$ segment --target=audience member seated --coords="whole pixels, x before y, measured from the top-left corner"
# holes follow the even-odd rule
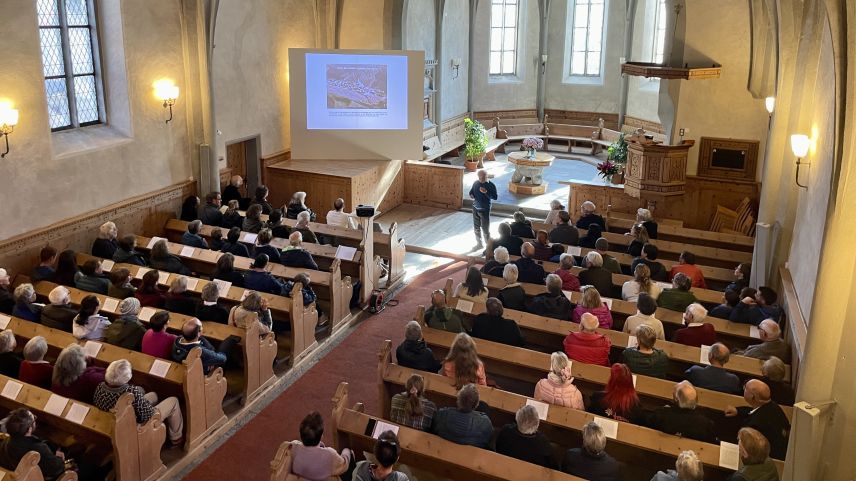
[[[498,292],[497,297],[505,308],[522,311],[526,310],[525,304],[526,300],[526,296],[525,291],[518,281],[518,269],[516,265],[512,264],[506,264],[502,271],[502,276],[505,282],[505,286]]]
[[[243,178],[239,175],[233,175],[230,179],[229,184],[223,189],[222,196],[222,202],[227,204],[233,201],[237,203],[243,199],[240,189],[243,184]]]
[[[227,202],[227,208],[223,215],[221,222],[222,227],[226,229],[232,229],[237,227],[240,231],[244,221],[244,216],[241,215],[240,210],[239,201],[235,200],[231,200]]]
[[[472,266],[468,268],[466,276],[463,282],[459,283],[454,290],[454,296],[463,299],[478,303],[484,303],[488,297],[488,290],[484,283],[480,272],[477,267]]]
[[[192,316],[195,314],[198,302],[187,290],[188,278],[182,275],[173,277],[170,287],[165,296],[164,307],[168,311]]]
[[[431,301],[431,305],[425,312],[425,323],[429,328],[439,329],[451,332],[459,333],[464,331],[464,324],[461,315],[458,311],[447,306],[446,301],[446,297],[444,291],[439,289],[432,292]]]
[[[129,383],[132,378],[132,367],[130,362],[124,358],[110,363],[105,373],[105,380],[99,384],[95,392],[92,403],[103,411],[110,412],[123,394],[131,392],[134,398],[132,403],[137,423],[142,424],[147,422],[159,411],[161,418],[167,426],[168,436],[167,436],[170,448],[179,448],[183,443],[183,431],[184,423],[177,397],[168,397],[158,403],[158,395],[153,392],[145,392],[143,388]]]
[[[267,254],[259,254],[254,260],[249,271],[245,272],[245,288],[256,291],[279,295],[283,293],[284,284],[282,280],[274,276],[267,270],[268,258]]]
[[[657,261],[659,251],[656,245],[649,243],[643,244],[643,246],[639,257],[634,258],[631,264],[631,270],[635,271],[636,265],[643,264],[649,266],[652,280],[664,282],[668,280],[668,274],[663,264]]]
[[[201,356],[201,361],[206,375],[210,373],[214,368],[222,366],[228,361],[228,354],[236,344],[240,342],[240,337],[236,336],[230,336],[222,342],[216,350],[210,342],[202,336],[202,322],[195,318],[191,318],[186,321],[182,328],[182,335],[177,337],[173,344],[171,358],[175,361],[180,363],[183,362],[191,350],[196,347],[200,347],[202,351]]]
[[[528,283],[539,284],[543,283],[546,276],[546,273],[541,265],[534,260],[535,250],[534,245],[529,242],[524,242],[521,248],[521,257],[513,262],[518,268],[518,278],[521,283]]]
[[[524,343],[519,327],[515,321],[503,317],[504,312],[502,303],[496,298],[492,297],[487,299],[485,304],[486,312],[477,315],[473,322],[472,335],[474,337],[513,346],[523,347]]]
[[[582,427],[582,447],[569,449],[566,453],[562,465],[562,470],[566,473],[591,481],[619,481],[623,479],[621,472],[621,464],[605,452],[607,438],[600,426],[592,420]]]
[[[579,239],[579,244],[581,248],[595,249],[596,244],[597,240],[601,238],[603,234],[603,231],[599,224],[591,224],[588,229],[585,235]]]
[[[170,253],[168,249],[168,245],[166,240],[158,240],[153,246],[150,252],[150,263],[152,268],[178,274],[187,276],[191,275],[190,269],[183,265],[180,258]]]
[[[142,340],[146,330],[138,317],[141,309],[140,303],[136,298],[130,297],[121,301],[119,305],[119,310],[120,316],[109,325],[104,332],[105,341],[111,344],[131,350],[140,351]]]
[[[131,283],[132,277],[129,270],[125,268],[115,268],[110,274],[110,283],[107,294],[110,297],[121,299],[134,296],[137,290]]]
[[[42,280],[53,281],[55,275],[55,271],[54,267],[57,261],[58,253],[54,247],[47,245],[40,250],[40,264],[31,272],[31,278],[34,283]]]
[[[308,212],[310,217],[309,220],[313,222],[316,220],[316,215],[305,205],[306,192],[298,191],[293,194],[287,205],[286,216],[289,219],[297,220],[300,213],[303,212]]]
[[[606,228],[605,222],[602,216],[595,214],[596,210],[596,207],[594,203],[590,201],[585,201],[580,205],[581,216],[576,223],[576,227],[580,229],[589,229],[593,225],[598,225],[602,229]]]
[[[22,382],[40,387],[44,389],[50,389],[53,367],[49,362],[44,360],[48,350],[48,346],[46,340],[43,336],[33,336],[25,345],[23,351],[24,360],[21,362],[19,374],[17,378]]]
[[[592,251],[587,253],[584,259],[585,269],[580,272],[579,279],[581,285],[591,285],[595,287],[601,296],[610,297],[613,289],[612,277],[612,273],[603,267],[603,259],[598,252]]]
[[[555,352],[551,354],[551,369],[546,378],[539,380],[534,391],[533,398],[538,401],[580,410],[584,409],[582,394],[573,383],[573,378],[571,370],[572,364],[564,352]]]
[[[283,296],[292,297],[292,293],[295,283],[301,283],[302,287],[301,291],[304,307],[316,302],[317,296],[314,292],[311,286],[311,279],[308,273],[302,272],[295,276],[292,280],[285,282],[283,289]]]
[[[471,383],[482,385],[487,385],[484,365],[478,356],[475,343],[470,336],[462,332],[455,337],[449,352],[443,361],[441,374],[454,380],[454,385],[458,388],[466,384]]]
[[[598,318],[600,328],[607,329],[611,329],[613,321],[610,309],[605,302],[603,302],[598,291],[594,286],[589,285],[585,285],[580,288],[582,295],[581,300],[573,310],[572,319],[573,322],[579,323],[582,315],[585,313],[590,313],[594,315]]]
[[[610,369],[610,376],[606,385],[604,391],[597,391],[592,394],[588,411],[596,415],[626,422],[637,423],[642,419],[643,411],[635,388],[634,377],[629,368],[625,364],[613,363]]]
[[[17,345],[17,341],[13,332],[9,328],[0,332],[0,374],[13,378],[17,377],[20,371],[20,367],[23,359],[15,352]]]
[[[579,232],[575,226],[570,223],[571,219],[569,213],[563,210],[558,212],[557,217],[558,221],[553,229],[549,232],[549,241],[553,243],[558,243],[567,246],[574,246],[579,244]]]
[[[53,372],[51,389],[53,393],[86,403],[92,403],[94,394],[99,384],[105,380],[105,369],[100,367],[88,366],[86,354],[82,346],[72,343],[62,350],[56,360]]]
[[[770,389],[772,400],[778,404],[792,406],[795,401],[795,393],[791,385],[785,382],[786,368],[781,359],[775,356],[772,356],[762,364],[761,371],[762,375],[761,380],[765,382]]]
[[[525,214],[519,210],[513,213],[513,221],[510,225],[511,229],[511,234],[517,237],[531,239],[535,237],[535,233],[529,220],[527,220]]]
[[[601,237],[595,241],[595,249],[601,256],[603,260],[603,267],[610,272],[616,274],[622,274],[622,270],[620,264],[617,259],[607,253],[609,249],[609,241],[605,238]]]
[[[649,244],[649,237],[646,229],[642,226],[638,224],[634,224],[631,229],[629,235],[633,238],[626,251],[630,255],[634,257],[640,257],[644,246],[644,245]]]
[[[413,373],[407,380],[405,386],[405,392],[399,393],[393,396],[391,401],[390,416],[390,420],[397,424],[406,426],[423,431],[429,431],[437,408],[435,404],[424,396],[424,391],[425,385],[423,377],[419,374]]]
[[[106,222],[100,226],[98,236],[93,243],[91,251],[93,256],[108,259],[112,259],[117,249],[117,244],[116,240],[118,232],[116,225],[112,222]]]
[[[741,355],[758,359],[766,360],[773,356],[777,357],[787,364],[790,364],[791,354],[791,348],[781,337],[781,330],[778,324],[771,319],[767,319],[758,324],[758,330],[760,338],[763,343],[752,345],[737,353]]]
[[[222,252],[240,257],[249,257],[249,250],[244,244],[240,242],[241,230],[239,227],[232,227],[227,234],[227,239],[223,244],[221,248]]]
[[[223,214],[220,209],[222,204],[222,198],[220,193],[216,192],[211,192],[206,195],[205,199],[206,203],[202,208],[199,219],[203,224],[211,226],[221,226],[222,224]]]
[[[269,214],[272,212],[273,208],[267,199],[269,192],[268,186],[263,185],[258,185],[255,190],[254,197],[251,203],[250,208],[252,208],[252,205],[259,205],[261,208],[261,214]]]
[[[559,244],[554,246],[549,243],[547,231],[539,230],[536,235],[535,241],[533,242],[534,252],[533,258],[540,261],[549,261],[558,253],[553,250],[555,249],[560,253],[565,249]]]
[[[684,327],[675,331],[673,338],[673,342],[695,347],[700,347],[703,345],[713,345],[716,341],[716,331],[712,324],[705,322],[707,315],[707,311],[700,303],[691,303],[685,310],[682,317]]]
[[[343,211],[345,204],[344,200],[341,198],[337,198],[333,204],[333,210],[328,211],[326,215],[326,223],[329,225],[337,226],[350,229],[357,229],[357,227],[353,217]]]
[[[180,242],[184,245],[197,248],[208,249],[208,244],[204,238],[198,233],[203,225],[202,221],[196,220],[187,224],[187,230],[183,234]]]
[[[148,323],[149,328],[143,336],[141,343],[141,351],[146,354],[163,359],[172,359],[173,344],[176,342],[177,336],[166,331],[166,327],[169,323],[170,315],[168,311],[157,311],[150,319]]]
[[[755,429],[745,427],[738,430],[738,447],[740,459],[740,468],[729,477],[726,481],[779,481],[779,474],[775,465],[769,456],[770,450],[770,444],[764,435]]]
[[[321,414],[316,411],[312,411],[303,418],[299,426],[300,442],[292,442],[292,457],[291,474],[304,480],[313,481],[328,481],[332,477],[344,474],[355,461],[352,451],[348,448],[344,448],[341,455],[334,449],[326,446],[321,442],[324,431],[324,422]]]
[[[119,239],[117,248],[112,258],[113,261],[117,263],[123,263],[141,266],[147,265],[145,259],[135,250],[136,246],[136,237],[132,234],[128,234]]]
[[[636,222],[641,224],[646,230],[648,234],[651,239],[658,239],[658,225],[653,219],[651,211],[642,207],[637,210]]]
[[[728,285],[727,288],[731,288],[740,291],[744,288],[749,286],[749,280],[751,276],[751,263],[741,263],[736,266],[734,273],[735,280]]]
[[[15,302],[13,294],[10,290],[10,278],[5,269],[0,268],[0,312],[11,314],[15,306]]]
[[[110,284],[108,279],[102,276],[103,273],[101,265],[102,263],[100,259],[90,259],[85,262],[76,276],[74,285],[79,289],[87,291],[106,295]]]
[[[302,234],[303,240],[310,243],[320,243],[314,232],[310,229],[309,224],[311,220],[309,211],[303,211],[297,215],[297,221],[293,229],[293,230]]]
[[[145,273],[142,278],[140,286],[134,296],[140,301],[142,307],[164,308],[165,296],[158,286],[159,272],[156,268]]]
[[[87,295],[81,300],[79,312],[74,319],[72,332],[75,338],[79,340],[93,340],[98,341],[103,340],[106,328],[111,324],[107,318],[99,314],[101,303],[98,297],[93,295]]]
[[[790,424],[781,407],[772,401],[769,387],[762,381],[755,379],[750,379],[744,386],[743,397],[749,407],[741,407],[727,406],[724,412],[727,417],[737,417],[744,427],[749,427],[757,430],[766,437],[770,444],[770,455],[776,459],[784,460],[786,455],[790,428]]]
[[[684,312],[689,305],[697,302],[696,298],[690,290],[692,285],[690,279],[682,273],[677,273],[672,281],[673,287],[664,289],[661,293],[657,300],[659,307],[680,312]]]
[[[523,243],[522,239],[512,234],[511,226],[507,223],[503,222],[498,225],[499,238],[493,241],[494,246],[507,248],[508,254],[514,256],[520,256]]]
[[[198,212],[200,201],[198,197],[194,195],[186,197],[182,204],[180,216],[181,220],[189,222],[198,219]]]
[[[405,339],[396,349],[396,361],[398,365],[412,369],[436,373],[442,368],[442,363],[435,359],[432,351],[427,345],[422,336],[422,332],[421,325],[416,321],[409,321],[405,327]]]
[[[41,472],[40,476],[47,480],[56,480],[66,472],[65,454],[51,445],[46,441],[34,436],[36,425],[36,418],[27,408],[16,408],[5,419],[5,432],[9,435],[0,437],[0,466],[10,471],[14,472],[25,455],[31,451],[36,451],[39,455],[38,465]]]
[[[560,267],[552,273],[559,276],[562,280],[562,290],[567,291],[579,291],[581,286],[579,279],[572,271],[575,262],[574,257],[570,254],[565,253],[560,255],[559,261]]]
[[[694,386],[688,381],[682,381],[675,384],[673,403],[659,408],[648,415],[645,424],[652,428],[666,433],[710,443],[717,443],[717,439],[714,422],[706,417],[703,413],[696,409],[698,404],[698,394]]]
[[[656,300],[663,289],[651,280],[650,268],[645,263],[639,263],[634,269],[634,279],[624,283],[622,287],[622,299],[629,302],[633,302],[637,301],[640,292],[647,294]]]
[[[552,455],[552,448],[549,440],[543,433],[538,431],[539,423],[538,413],[535,407],[531,405],[524,405],[515,413],[515,423],[505,425],[499,432],[496,439],[496,449],[497,453],[530,463],[540,465],[553,470],[557,466]]]
[[[482,267],[481,272],[487,275],[501,277],[504,267],[508,264],[510,259],[508,250],[502,246],[494,248],[493,254],[493,258],[487,261]]]
[[[684,372],[684,377],[695,386],[706,389],[713,390],[730,394],[737,394],[741,393],[740,380],[737,375],[729,372],[724,369],[725,364],[729,361],[730,352],[724,344],[720,343],[716,343],[709,347],[708,358],[709,365],[704,367],[697,365],[692,366]]]
[[[559,200],[555,199],[550,202],[550,209],[544,221],[545,224],[555,226],[560,224],[559,216],[561,212],[565,211],[565,207],[561,203]]]
[[[635,333],[637,340],[637,345],[625,348],[622,354],[622,360],[629,367],[633,373],[638,374],[665,379],[668,371],[669,364],[668,355],[662,350],[654,347],[657,339],[655,330],[646,324],[641,324],[636,328]]]
[[[571,360],[585,363],[605,366],[609,366],[609,354],[611,346],[611,341],[602,334],[597,332],[598,325],[598,321],[597,317],[590,313],[582,314],[580,325],[580,331],[576,332],[570,332],[563,342],[564,349],[567,355]]]
[[[665,340],[664,328],[662,322],[655,317],[657,308],[657,304],[653,297],[644,293],[638,295],[637,306],[637,314],[630,316],[624,321],[623,332],[636,336],[637,328],[641,325],[646,325],[654,330],[656,339]]]
[[[211,229],[209,243],[209,249],[219,252],[221,251],[224,243],[223,238],[223,230],[219,227],[215,227]]]
[[[318,266],[311,254],[302,248],[303,234],[299,231],[293,231],[289,237],[289,245],[282,252],[280,262],[284,265],[290,267],[318,270]]]
[[[528,311],[537,315],[563,320],[569,320],[571,317],[573,306],[562,290],[562,279],[557,275],[553,274],[549,274],[546,279],[545,283],[546,287],[546,292],[535,296],[529,301]]]
[[[779,323],[783,311],[776,303],[778,297],[776,292],[770,287],[763,286],[758,288],[754,298],[747,297],[741,300],[733,309],[729,318],[732,322],[747,324],[758,326],[765,319],[771,319]]]
[[[268,256],[270,262],[280,263],[281,259],[280,254],[280,250],[270,245],[273,238],[271,229],[263,228],[259,233],[257,237],[257,244],[254,249],[254,255],[264,254]]]
[[[228,252],[219,257],[216,268],[212,276],[213,279],[217,279],[231,283],[231,285],[238,287],[244,287],[245,283],[245,277],[244,273],[235,269],[234,264],[235,256]]]
[[[57,268],[55,273],[54,280],[58,284],[69,286],[74,286],[76,279],[79,274],[79,269],[77,264],[75,251],[71,250],[65,250],[59,254],[57,261]],[[2,283],[2,278],[0,278],[0,283]]]
[[[723,303],[711,309],[708,314],[709,316],[728,320],[733,309],[741,300],[739,291],[730,287],[725,289],[723,296]]]
[[[390,431],[386,431],[381,433],[374,447],[374,457],[378,464],[375,464],[368,460],[364,460],[357,463],[352,476],[352,481],[408,481],[407,475],[393,469],[398,460],[401,448],[398,440],[394,432]]]
[[[694,287],[705,289],[707,288],[703,274],[700,268],[695,265],[695,255],[688,251],[683,251],[680,255],[678,264],[673,265],[669,273],[669,279],[672,279],[678,272],[683,273],[691,279],[693,288]]]
[[[261,229],[263,225],[261,218],[262,211],[263,209],[261,204],[253,203],[246,211],[245,216],[241,225],[241,230],[252,233],[258,233]]]
[[[259,293],[254,291],[250,291],[243,300],[240,305],[235,306],[230,310],[227,324],[244,329],[248,329],[253,323],[258,323],[260,335],[264,335],[271,332],[272,322],[272,318],[267,299],[261,297]]]
[[[224,324],[228,324],[228,310],[218,303],[219,299],[219,288],[215,283],[211,282],[205,285],[201,292],[201,302],[196,307],[195,316],[204,322],[214,322]]]
[[[660,471],[653,477],[651,481],[703,481],[704,476],[703,471],[703,464],[696,454],[691,451],[684,451],[680,453],[675,464],[675,470]]]
[[[42,310],[42,306],[36,303],[36,293],[32,284],[28,283],[23,283],[14,289],[14,295],[15,305],[12,311],[12,315],[32,322],[39,322]]]
[[[291,228],[282,222],[283,213],[281,209],[274,209],[269,216],[268,219],[263,228],[270,229],[274,238],[288,238],[291,233]]]
[[[490,418],[485,414],[475,410],[479,403],[479,394],[475,384],[469,383],[462,386],[457,395],[457,408],[447,407],[439,409],[435,415],[432,424],[432,431],[444,439],[458,444],[469,445],[487,449],[493,436],[493,428]]]
[[[48,299],[51,304],[45,306],[42,310],[40,321],[44,326],[67,332],[72,332],[73,320],[77,316],[77,312],[70,306],[70,294],[67,288],[63,286],[56,286],[48,295]]]

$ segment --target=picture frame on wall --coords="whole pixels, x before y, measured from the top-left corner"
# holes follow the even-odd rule
[[[755,181],[757,161],[760,141],[752,140],[706,137],[701,137],[699,149],[698,171],[697,176],[702,177],[720,179]]]

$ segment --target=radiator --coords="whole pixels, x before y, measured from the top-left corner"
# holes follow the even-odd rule
[[[772,224],[762,223],[760,222],[756,224],[755,235],[755,241],[753,257],[753,263],[749,285],[754,286],[761,286],[768,285],[773,271],[773,258],[781,228],[780,224],[776,222]]]
[[[824,479],[825,465],[821,461],[820,456],[822,452],[824,432],[834,409],[835,402],[816,404],[804,402],[797,402],[794,406],[788,454],[784,472],[783,481],[820,481]]]

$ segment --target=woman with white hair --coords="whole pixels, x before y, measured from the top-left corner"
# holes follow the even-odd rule
[[[93,243],[91,251],[93,256],[111,260],[117,249],[117,240],[118,231],[115,223],[107,221],[100,226],[98,236]]]
[[[150,266],[154,269],[185,275],[191,275],[190,269],[186,267],[178,256],[171,254],[166,240],[161,239],[154,244],[150,252]]]
[[[14,378],[18,377],[22,360],[20,356],[14,352],[17,346],[17,342],[13,330],[7,329],[0,332],[0,374]]]
[[[529,306],[529,312],[541,316],[549,317],[562,320],[569,320],[571,317],[573,306],[562,290],[562,280],[557,274],[548,274],[545,281],[546,292],[533,297]]]
[[[298,215],[302,212],[308,212],[309,220],[314,222],[317,216],[305,205],[306,196],[306,192],[299,191],[294,193],[286,208],[286,218],[291,219],[298,219]]]
[[[70,294],[67,288],[63,286],[57,286],[49,292],[48,299],[50,304],[45,306],[42,310],[40,321],[44,326],[67,332],[72,332],[73,321],[77,314],[70,304]]]
[[[100,367],[88,366],[86,354],[82,346],[73,342],[62,350],[56,360],[52,376],[51,391],[56,394],[87,403],[91,403],[96,389],[100,383],[104,381],[105,369]]]
[[[547,215],[544,222],[546,224],[555,226],[560,223],[559,213],[566,209],[558,199],[553,199],[550,204],[550,210]]]
[[[642,208],[638,208],[637,213],[636,219],[637,225],[643,226],[647,231],[648,236],[652,239],[657,239],[657,229],[658,225],[653,219],[652,212],[648,209]]]
[[[605,231],[606,227],[603,217],[595,213],[597,208],[593,202],[589,201],[585,201],[580,205],[581,216],[576,223],[576,227],[580,229],[588,229],[593,224],[599,225],[601,229]]]
[[[164,308],[169,311],[186,315],[191,316],[195,315],[197,304],[196,299],[190,295],[187,288],[189,279],[185,276],[174,276],[170,284],[170,288],[166,294]]]
[[[549,468],[553,469],[556,465],[552,455],[552,448],[550,442],[544,434],[538,431],[539,423],[538,413],[535,407],[531,405],[525,405],[516,412],[515,423],[505,425],[497,435],[496,444],[497,453]]]
[[[551,354],[551,369],[546,378],[539,380],[536,385],[533,397],[539,401],[580,410],[585,409],[581,392],[577,388],[573,383],[574,379],[571,372],[572,363],[569,360],[564,352],[555,352]]]
[[[601,427],[592,420],[583,426],[582,433],[582,447],[569,449],[566,453],[562,465],[562,470],[566,473],[591,481],[622,481],[621,465],[618,461],[605,452],[607,438]]]
[[[493,254],[493,258],[487,261],[482,268],[481,272],[487,275],[499,277],[502,277],[503,268],[510,262],[510,257],[507,247],[499,246],[494,249]]]
[[[651,481],[703,481],[704,475],[702,462],[694,451],[688,450],[680,453],[675,464],[675,470],[669,470],[665,472],[661,471],[657,472]]]
[[[525,311],[526,309],[525,303],[526,299],[525,291],[518,281],[518,268],[515,264],[509,263],[503,267],[502,276],[505,282],[505,286],[498,292],[497,297],[502,304],[504,308]]]
[[[434,356],[432,351],[423,338],[420,324],[414,320],[410,320],[405,327],[405,340],[397,347],[395,356],[397,364],[401,366],[413,369],[435,373],[439,371],[442,365]]]
[[[133,297],[128,297],[121,301],[118,307],[120,316],[109,325],[105,331],[105,339],[108,343],[131,350],[139,351],[142,346],[142,339],[146,331],[138,316],[141,310],[141,304],[139,300]]]
[[[36,293],[32,284],[28,283],[23,283],[14,289],[14,295],[15,305],[12,311],[12,315],[32,322],[39,322],[41,315],[42,305],[35,303],[36,299]]]
[[[564,253],[559,256],[559,261],[560,267],[552,273],[559,276],[562,280],[562,289],[566,291],[579,291],[580,287],[580,282],[578,277],[573,272],[575,260],[572,254]]]
[[[302,235],[302,240],[306,242],[315,243],[320,243],[314,232],[310,228],[309,223],[311,220],[311,215],[308,210],[300,212],[296,216],[297,222],[293,228],[293,232],[300,232]]]
[[[18,378],[22,382],[40,387],[44,389],[50,389],[53,367],[49,362],[44,360],[48,347],[46,340],[43,336],[35,336],[26,343],[23,350],[24,359],[20,366]]]
[[[160,412],[164,421],[168,428],[169,448],[179,448],[183,442],[183,419],[179,406],[177,398],[169,397],[158,403],[158,395],[153,392],[146,393],[141,387],[131,384],[132,372],[131,363],[125,359],[120,359],[110,363],[106,371],[104,381],[99,384],[95,392],[92,403],[101,410],[108,412],[113,409],[121,396],[129,391],[134,397],[132,403],[137,423],[142,424],[147,422],[156,412]]]

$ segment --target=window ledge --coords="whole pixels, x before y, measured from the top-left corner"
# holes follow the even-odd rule
[[[106,125],[97,125],[52,133],[53,150],[55,159],[60,159],[91,152],[119,146],[130,142],[134,139]]]
[[[490,75],[488,81],[489,84],[517,84],[524,83],[522,79],[516,75]]]
[[[603,76],[564,76],[562,83],[567,84],[587,85],[598,86],[603,86]]]

